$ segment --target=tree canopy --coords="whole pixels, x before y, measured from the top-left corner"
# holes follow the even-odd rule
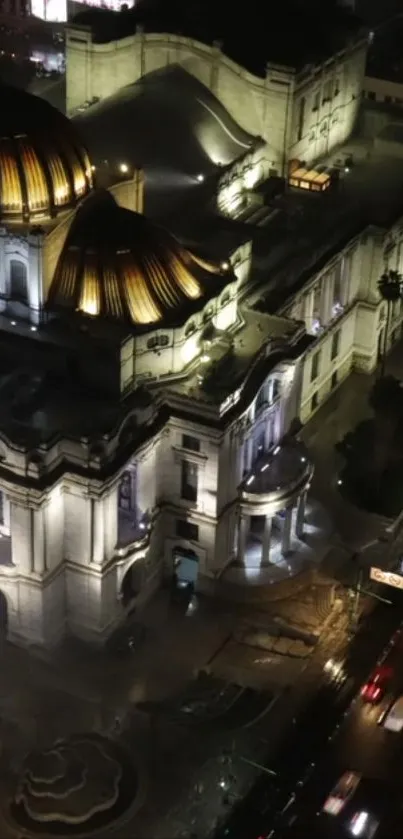
[[[372,417],[358,424],[354,430],[350,431],[336,447],[346,461],[340,476],[341,480],[340,490],[361,508],[384,515],[397,516],[403,508],[403,390],[402,383],[393,376],[387,376],[375,382],[369,397],[369,403],[373,413]]]

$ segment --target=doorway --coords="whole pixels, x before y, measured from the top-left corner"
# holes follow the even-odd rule
[[[173,560],[174,576],[177,583],[180,587],[186,585],[194,588],[197,581],[199,570],[199,559],[197,555],[193,550],[184,548],[180,546],[173,547]]]
[[[144,569],[144,565],[143,561],[136,561],[127,570],[123,577],[120,592],[122,605],[125,607],[131,603],[140,593],[143,585]]]
[[[7,600],[3,592],[0,589],[0,638],[4,638],[7,636],[8,626],[8,605]]]

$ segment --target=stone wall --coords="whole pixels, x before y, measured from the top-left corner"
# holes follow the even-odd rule
[[[67,111],[70,115],[80,106],[95,97],[102,99],[112,95],[122,87],[138,80],[148,74],[174,64],[179,65],[204,85],[217,97],[237,123],[250,133],[263,138],[267,145],[267,161],[273,167],[284,172],[288,156],[301,156],[308,159],[325,153],[348,137],[354,124],[360,100],[366,53],[366,41],[351,44],[324,65],[305,68],[303,75],[298,76],[292,68],[268,65],[265,78],[255,76],[225,56],[217,45],[211,47],[191,39],[172,35],[137,32],[134,36],[104,44],[94,43],[89,27],[69,27],[66,33],[66,65]],[[306,118],[301,135],[298,129],[298,111],[303,97]],[[325,97],[326,84],[338,89],[337,96]],[[321,126],[312,141],[312,128],[317,125]],[[320,107],[314,107],[316,93],[320,98]]]

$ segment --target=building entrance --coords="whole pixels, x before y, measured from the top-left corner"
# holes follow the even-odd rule
[[[8,607],[7,600],[3,592],[0,590],[0,637],[4,638],[7,634],[8,628]]]
[[[186,549],[179,546],[173,547],[173,556],[174,578],[178,586],[182,587],[186,586],[194,588],[196,584],[199,570],[199,559],[196,553],[190,549]]]

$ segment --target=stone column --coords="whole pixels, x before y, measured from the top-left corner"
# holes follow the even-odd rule
[[[327,274],[321,278],[321,325],[326,326],[331,319],[333,300],[333,285],[334,279],[333,274]]]
[[[103,497],[98,499],[93,499],[93,521],[92,525],[93,529],[93,540],[91,562],[98,564],[103,564],[105,557],[105,518],[104,501]]]
[[[291,542],[291,534],[292,514],[294,508],[290,507],[286,509],[283,528],[282,539],[282,545],[281,547],[282,555],[285,556],[290,552]]]
[[[263,538],[262,544],[262,548],[261,567],[270,565],[270,547],[272,528],[272,517],[266,515],[265,520]]]
[[[28,294],[30,313],[30,319],[33,324],[39,324],[40,322],[43,303],[43,264],[42,256],[44,235],[40,232],[36,231],[28,235]]]
[[[18,567],[21,573],[27,575],[31,573],[33,569],[32,540],[32,525],[31,510],[27,507],[11,500],[10,519],[12,562]]]
[[[46,528],[46,521],[47,517],[46,512],[46,507],[42,506],[37,510],[32,510],[32,530],[33,552],[33,570],[38,574],[43,575],[47,569],[47,551]]]
[[[0,303],[0,311],[2,311],[6,308],[7,302],[7,273],[6,266],[5,245],[7,241],[7,234],[5,228],[1,228],[3,232],[0,233],[0,296],[1,294]]]
[[[108,560],[113,556],[118,540],[118,484],[115,484],[108,494],[103,499],[104,529],[104,543],[105,559]]]
[[[296,534],[298,538],[302,538],[304,534],[304,529],[305,513],[306,505],[307,493],[305,490],[300,496],[298,500],[297,512],[296,521]]]
[[[253,439],[252,434],[247,440],[245,444],[247,448],[247,458],[246,463],[247,467],[246,471],[248,472],[250,471],[252,467],[253,449]]]
[[[248,532],[249,518],[250,517],[242,513],[240,516],[238,526],[238,543],[237,560],[239,564],[244,565],[245,563],[245,554],[247,534]]]
[[[314,293],[311,289],[308,293],[306,297],[305,308],[305,313],[306,327],[309,333],[312,328],[313,317],[314,307]]]
[[[265,451],[269,451],[271,442],[273,437],[272,428],[272,423],[273,421],[270,413],[266,418],[265,430],[265,434],[264,447]]]

